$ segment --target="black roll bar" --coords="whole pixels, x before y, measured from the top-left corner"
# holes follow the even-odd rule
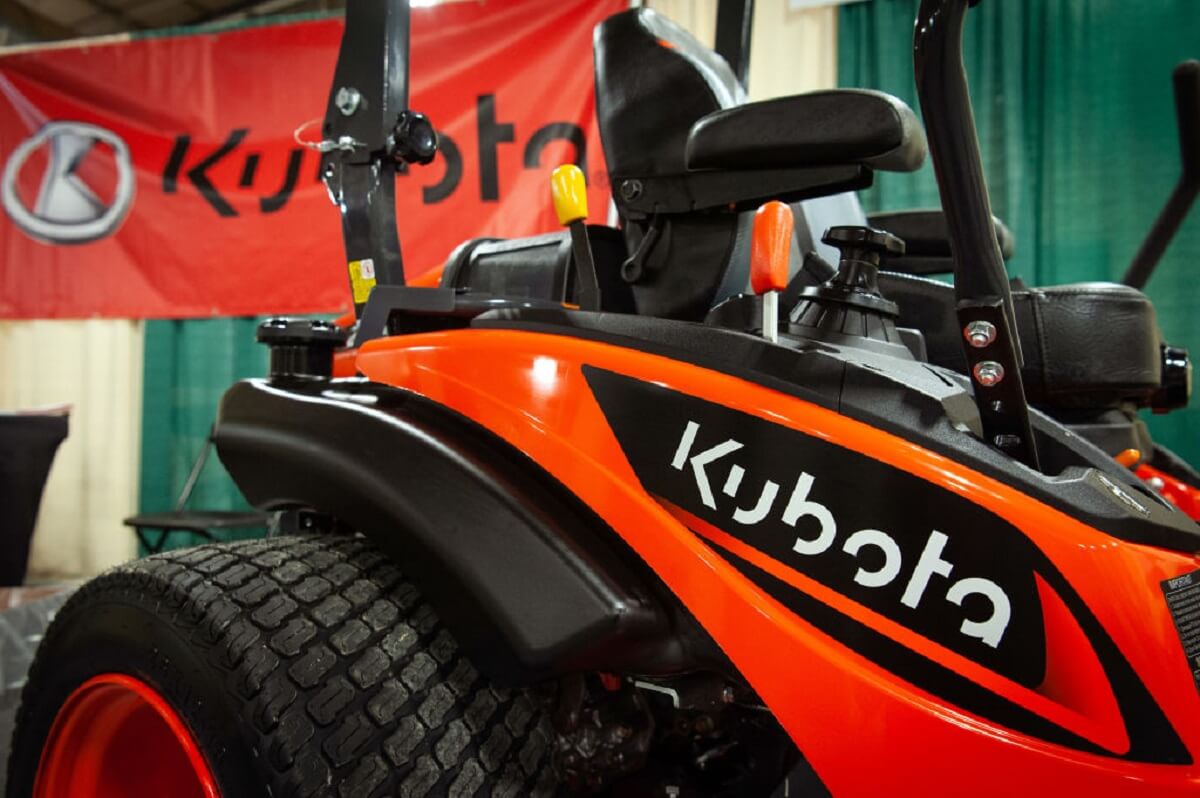
[[[347,4],[344,31],[322,128],[321,176],[342,218],[343,236],[357,315],[361,316],[367,292],[374,284],[403,285],[405,281],[399,239],[396,226],[395,175],[409,164],[426,164],[432,161],[437,149],[437,134],[427,118],[409,109],[410,0],[356,0]]]
[[[963,333],[963,343],[986,441],[1035,469],[1039,466],[1020,369],[1022,361],[1009,282],[994,228],[962,56],[962,36],[965,13],[980,0],[922,0],[914,28],[914,66],[919,100],[924,116],[930,150],[953,251],[957,313]]]
[[[1191,208],[1200,190],[1200,61],[1190,60],[1177,65],[1173,73],[1174,94],[1182,168],[1180,177],[1166,203],[1133,259],[1122,280],[1123,284],[1139,289],[1144,287]]]
[[[729,64],[742,87],[748,89],[748,75],[750,59],[752,26],[754,13],[754,0],[718,0],[714,49]]]
[[[322,178],[341,215],[347,262],[371,260],[378,284],[404,284],[403,266],[395,218],[395,164],[383,156],[398,113],[408,107],[408,69],[410,13],[409,1],[385,2],[361,0],[347,4],[344,30],[322,128],[322,139],[336,147],[322,155]],[[361,295],[355,297],[356,312],[361,312]]]

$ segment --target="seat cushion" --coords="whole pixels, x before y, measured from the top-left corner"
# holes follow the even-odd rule
[[[840,89],[809,93],[744,104],[711,113],[696,121],[687,140],[687,166],[692,169],[773,169],[858,164],[879,170],[907,172],[920,168],[928,151],[924,132],[913,111],[899,99],[880,91]]]
[[[1012,291],[1018,329],[1025,362],[1021,371],[1030,403],[1049,409],[1109,408],[1128,401],[1145,406],[1161,383],[1161,339],[1152,302],[1141,292],[1120,284],[1095,282]],[[880,290],[901,307],[897,326],[917,328],[924,333],[930,362],[965,373],[966,363],[955,308],[955,295],[952,285],[914,276],[885,272],[880,274]]]

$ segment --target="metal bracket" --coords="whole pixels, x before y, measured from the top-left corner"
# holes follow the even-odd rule
[[[1040,467],[1028,412],[1018,356],[1013,345],[1014,339],[1002,301],[991,302],[966,301],[958,304],[957,313],[968,363],[968,368],[986,442],[1035,469]]]

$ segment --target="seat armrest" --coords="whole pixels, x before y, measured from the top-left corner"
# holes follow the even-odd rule
[[[923,130],[913,111],[899,99],[882,92],[863,90],[829,90],[749,103],[717,111],[700,118],[692,127],[687,140],[686,164],[692,170],[778,169],[823,166],[860,165],[876,170],[912,172],[922,164],[928,148]]]
[[[953,261],[946,218],[942,209],[918,209],[875,214],[868,217],[868,223],[871,227],[889,232],[905,241],[906,249],[904,256],[890,258],[888,268],[899,272],[920,275],[953,272]],[[1004,260],[1010,260],[1015,250],[1015,242],[1011,233],[1001,220],[993,216],[993,222],[996,236]]]

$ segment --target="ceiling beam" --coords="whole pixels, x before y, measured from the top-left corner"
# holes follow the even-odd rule
[[[123,9],[112,5],[104,0],[88,0],[88,4],[104,14],[117,20],[119,24],[125,26],[130,30],[145,30],[148,26],[130,15]]]
[[[58,40],[74,38],[79,35],[75,30],[52,19],[22,4],[16,0],[0,0],[0,18],[10,23],[12,27],[17,28],[40,39],[47,40]]]
[[[306,0],[242,0],[215,11],[191,24],[204,24],[210,22],[236,21],[255,16],[277,14],[297,5],[301,5]],[[329,3],[321,2],[322,8],[326,7]]]

